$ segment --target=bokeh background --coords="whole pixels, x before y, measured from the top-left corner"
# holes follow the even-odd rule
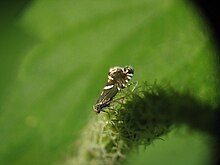
[[[219,102],[217,71],[216,54],[215,48],[206,22],[196,7],[187,1],[171,0],[110,0],[83,0],[79,1],[73,0],[43,0],[29,1],[11,1],[1,4],[0,17],[0,105],[0,164],[5,165],[46,165],[62,163],[67,155],[74,150],[73,145],[89,118],[93,115],[92,106],[106,81],[109,67],[131,65],[136,69],[133,81],[168,82],[178,91],[190,91],[194,96],[215,107]],[[125,163],[127,165],[159,164],[180,165],[204,165],[209,164],[212,158],[212,146],[210,140],[206,135],[191,131],[186,126],[172,132],[161,140],[155,140],[154,144],[145,149],[141,148],[139,152],[131,153]]]

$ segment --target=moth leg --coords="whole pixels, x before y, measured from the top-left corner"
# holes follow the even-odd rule
[[[133,87],[132,92],[136,89],[138,85],[138,81],[134,82],[135,86]]]
[[[129,83],[126,85],[130,87],[131,85],[135,85],[134,86],[131,91],[133,92],[137,87],[138,85],[138,81],[133,82]]]
[[[133,92],[137,89],[138,83],[138,81],[134,82],[132,82],[128,84],[127,84],[129,88],[132,84],[133,85],[135,86],[131,89],[131,92],[126,93],[128,92],[125,92],[125,96],[120,97],[113,100],[112,102],[116,102],[120,104],[124,102],[124,98],[125,100],[131,93],[132,92]],[[120,101],[121,100],[123,101]]]
[[[118,102],[116,101],[126,98],[126,96],[122,96],[122,97],[117,98],[112,101]]]
[[[123,103],[123,102],[126,97],[127,96],[124,96],[117,98],[111,101],[114,103],[115,102],[120,104]],[[121,100],[123,101],[120,101]]]

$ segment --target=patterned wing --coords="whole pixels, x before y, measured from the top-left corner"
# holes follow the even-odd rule
[[[113,85],[106,85],[103,90],[101,94],[100,95],[99,99],[97,100],[96,104],[100,103],[104,104],[110,102],[116,94],[117,94],[118,90],[116,86],[116,85],[111,84]]]
[[[103,108],[108,107],[110,104],[115,95],[122,89],[126,87],[126,83],[131,79],[134,73],[134,71],[132,67],[130,66],[125,66],[124,68],[120,67],[114,67],[109,69],[108,77],[108,81],[101,94],[95,105],[94,104],[93,108],[96,113],[101,113],[99,112],[104,111]]]
[[[96,113],[101,113],[99,112],[104,111],[103,108],[108,107],[110,105],[111,101],[116,94],[117,94],[118,90],[116,86],[112,85],[113,86],[105,86],[99,98],[96,103],[93,107],[93,108]]]

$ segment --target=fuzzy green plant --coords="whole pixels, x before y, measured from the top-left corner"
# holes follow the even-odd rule
[[[157,84],[149,85],[145,82],[144,83],[134,88],[133,85],[125,89],[117,95],[109,108],[105,108],[105,112],[96,115],[94,114],[88,125],[84,130],[76,145],[76,149],[74,155],[67,159],[66,164],[91,165],[113,165],[122,163],[126,159],[126,155],[133,150],[137,149],[141,145],[146,146],[150,145],[153,141],[170,132],[174,128],[184,124],[189,126],[189,128],[210,133],[212,132],[211,128],[215,117],[215,112],[212,107],[193,97],[188,93],[179,93],[169,86],[161,86]]]

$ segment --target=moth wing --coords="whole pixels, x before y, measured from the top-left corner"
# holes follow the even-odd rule
[[[105,103],[111,101],[116,94],[117,94],[118,90],[116,86],[117,85],[113,85],[113,87],[109,89],[106,89],[104,88],[99,98],[96,103],[101,103],[99,102]]]

